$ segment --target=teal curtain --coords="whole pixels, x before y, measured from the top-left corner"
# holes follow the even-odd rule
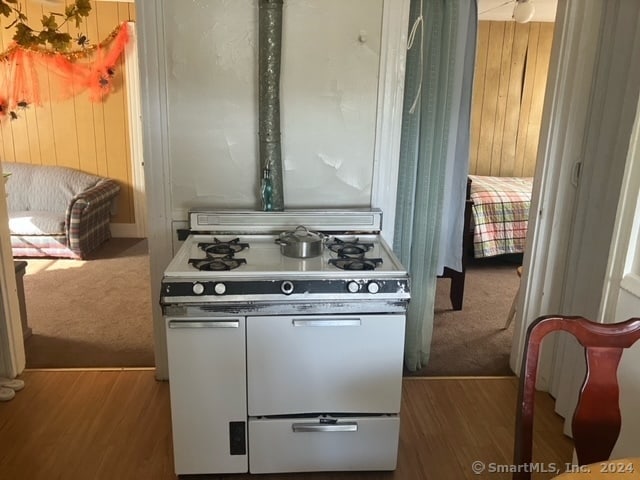
[[[475,0],[412,0],[410,15],[410,46],[407,57],[395,231],[394,236],[394,250],[411,275],[412,297],[408,310],[405,343],[405,364],[409,371],[418,370],[428,364],[433,327],[434,307],[437,276],[445,265],[459,270],[462,250],[462,224],[469,150],[471,95],[477,32],[477,6]]]

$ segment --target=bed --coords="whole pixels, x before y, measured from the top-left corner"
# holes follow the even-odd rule
[[[533,177],[498,177],[470,175],[471,184],[470,193],[470,198],[472,205],[472,213],[469,227],[473,232],[473,257],[478,258],[492,257],[500,255],[524,253]]]
[[[462,250],[462,273],[446,267],[440,278],[451,278],[450,292],[449,296],[454,310],[462,310],[463,301],[466,265],[469,257],[480,258],[493,257],[501,255],[523,253],[525,246],[533,177],[499,177],[468,175],[466,201],[464,213],[464,230]]]

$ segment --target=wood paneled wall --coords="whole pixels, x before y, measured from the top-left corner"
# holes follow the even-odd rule
[[[472,106],[470,160],[469,170],[470,174],[498,176],[534,176],[542,113],[553,34],[554,24],[535,22],[523,24],[498,21],[481,21],[479,26]]]
[[[119,182],[121,189],[118,201],[117,215],[111,220],[115,223],[134,223],[133,187],[127,105],[123,61],[122,57],[116,73],[114,89],[104,102],[92,102],[85,93],[65,101],[46,103],[41,106],[32,105],[18,112],[20,118],[10,121],[5,119],[0,125],[0,161],[5,162],[20,162],[36,164],[66,166],[90,173],[111,178]],[[91,13],[78,30],[73,23],[68,30],[74,39],[80,31],[85,32],[91,43],[99,43],[121,22],[135,20],[135,8],[133,3],[93,1]],[[36,2],[22,1],[23,11],[27,14],[31,27],[38,28],[42,15],[57,11]],[[0,48],[3,52],[11,43],[14,30],[2,28],[0,34]],[[5,27],[10,20],[0,16],[0,26]]]

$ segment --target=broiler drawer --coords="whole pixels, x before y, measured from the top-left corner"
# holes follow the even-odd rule
[[[345,417],[331,420],[336,423],[326,423],[327,419],[316,418],[256,419],[249,419],[249,449],[250,453],[249,468],[251,473],[303,472],[320,471],[375,470],[392,470],[396,469],[399,432],[399,416],[358,417]]]
[[[405,320],[404,315],[328,315],[324,316],[265,316],[247,317],[247,362],[248,410],[249,416],[302,414],[313,413],[398,413],[400,408]]]

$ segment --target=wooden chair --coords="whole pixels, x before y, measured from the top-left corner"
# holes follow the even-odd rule
[[[539,350],[542,339],[549,333],[555,331],[565,331],[573,334],[585,349],[587,369],[572,422],[572,434],[579,465],[584,465],[608,460],[619,435],[621,424],[617,370],[623,349],[631,347],[640,337],[640,318],[633,318],[621,323],[611,324],[598,324],[581,317],[555,316],[544,316],[535,320],[528,329],[524,355],[519,382],[519,389],[516,416],[514,465],[525,465],[532,463],[534,397]],[[513,480],[530,480],[531,472],[514,472]]]

